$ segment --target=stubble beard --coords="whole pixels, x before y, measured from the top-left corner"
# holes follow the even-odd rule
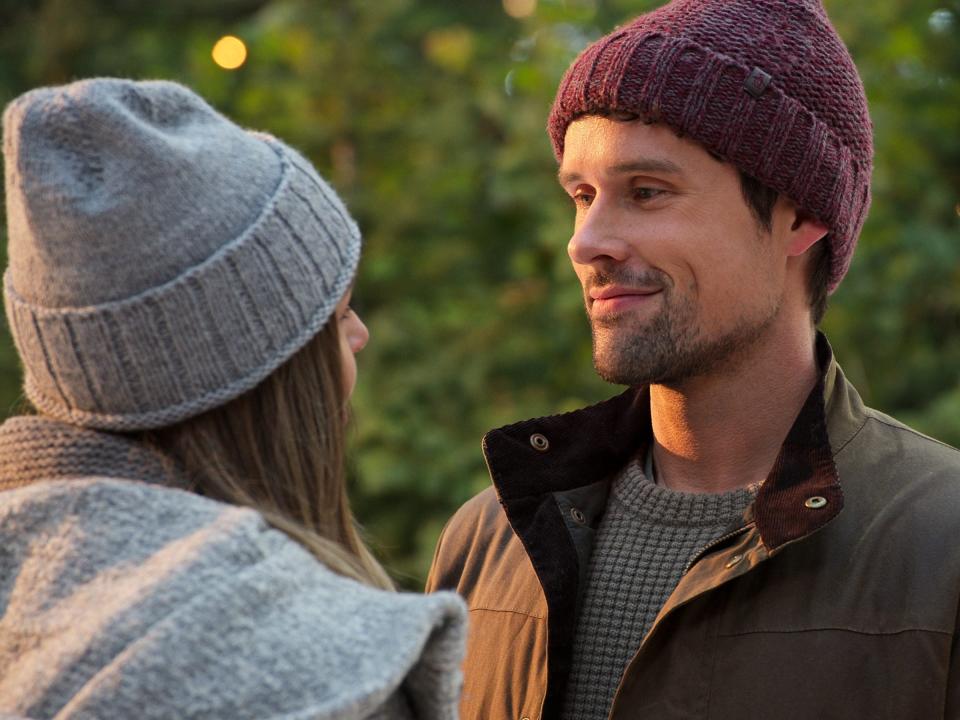
[[[675,295],[673,287],[668,285],[662,291],[662,307],[652,319],[639,320],[626,313],[591,321],[594,367],[600,377],[610,383],[630,386],[652,384],[679,386],[687,380],[723,371],[735,365],[772,325],[781,307],[779,299],[772,301],[754,316],[738,318],[730,328],[712,336],[706,334],[698,320],[697,306],[692,298]]]

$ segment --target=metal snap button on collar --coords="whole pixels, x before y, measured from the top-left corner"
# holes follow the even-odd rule
[[[812,496],[805,501],[805,507],[812,509],[820,509],[824,507],[828,504],[828,500],[824,497],[820,496]]]
[[[570,513],[573,519],[579,524],[586,524],[586,519],[582,511],[575,507],[570,509]]]
[[[540,452],[546,452],[549,448],[549,440],[542,433],[535,433],[530,436],[529,441],[533,448]]]

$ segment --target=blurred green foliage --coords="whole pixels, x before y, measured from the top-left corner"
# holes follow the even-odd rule
[[[457,506],[488,483],[479,440],[491,426],[588,404],[618,391],[595,378],[579,288],[565,255],[572,214],[555,181],[555,164],[543,127],[562,70],[588,42],[656,3],[645,0],[544,0],[506,5],[534,5],[535,13],[521,19],[508,16],[499,0],[336,0],[166,0],[161,4],[120,0],[0,0],[0,102],[27,89],[93,75],[172,78],[187,83],[240,123],[272,132],[303,150],[342,193],[363,229],[366,245],[356,297],[374,338],[360,358],[361,380],[355,399],[353,483],[357,511],[375,547],[404,585],[419,586],[443,522]],[[841,362],[869,403],[957,446],[960,442],[960,4],[957,0],[826,0],[831,16],[860,66],[870,98],[877,143],[874,203],[851,273],[835,296],[825,324]],[[19,400],[19,380],[15,354],[6,335],[0,343],[0,408],[13,413]],[[219,69],[209,57],[213,43],[225,33],[240,36],[249,47],[249,61],[234,73]]]

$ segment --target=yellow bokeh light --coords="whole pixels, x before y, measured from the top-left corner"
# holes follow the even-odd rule
[[[441,67],[457,72],[463,72],[468,67],[474,51],[474,36],[470,30],[462,26],[456,26],[432,31],[424,38],[424,52],[430,60]]]
[[[537,0],[502,0],[505,12],[510,16],[517,19],[529,17],[535,13],[537,5]]]
[[[247,49],[243,41],[236,37],[228,35],[223,37],[217,41],[212,50],[212,56],[215,63],[223,69],[234,70],[242,66],[247,58]]]

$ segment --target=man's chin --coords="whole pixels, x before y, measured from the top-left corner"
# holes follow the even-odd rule
[[[662,379],[663,373],[657,368],[639,368],[635,358],[626,359],[610,353],[594,352],[593,362],[595,370],[600,378],[612,384],[630,386],[645,385],[658,382]]]

